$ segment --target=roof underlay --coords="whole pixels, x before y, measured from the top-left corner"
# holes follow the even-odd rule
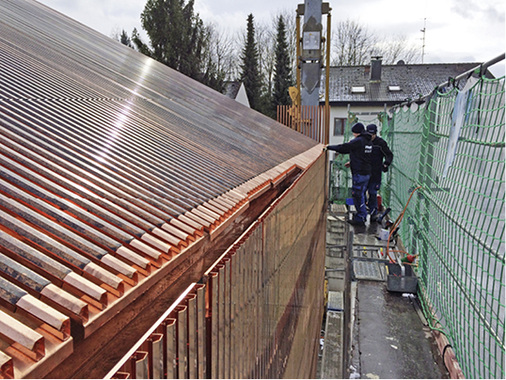
[[[181,74],[34,1],[4,0],[0,4],[0,221],[0,366],[2,376],[41,376],[71,354],[75,343],[74,326],[81,326],[85,339],[106,321],[104,316],[119,312],[138,296],[142,285],[153,281],[202,237],[216,234],[256,196],[296,169],[305,169],[321,152],[321,145]]]

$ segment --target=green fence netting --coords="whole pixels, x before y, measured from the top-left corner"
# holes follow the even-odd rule
[[[505,289],[504,285],[505,241],[504,237],[505,221],[505,166],[504,77],[497,80],[471,78],[463,89],[454,88],[444,93],[436,92],[421,106],[414,105],[396,109],[389,115],[383,115],[382,135],[394,153],[393,165],[383,180],[382,194],[385,204],[392,208],[391,216],[400,215],[414,189],[421,185],[412,198],[401,222],[399,234],[406,249],[411,255],[418,255],[416,271],[419,281],[419,294],[425,314],[432,328],[440,329],[447,337],[467,378],[505,378],[504,358],[505,354]]]
[[[336,154],[334,159],[330,161],[329,172],[329,202],[339,204],[344,204],[347,198],[351,198],[351,172],[349,168],[345,167],[345,165],[349,160],[349,155]],[[351,132],[351,128],[355,123],[360,122],[365,126],[372,123],[379,124],[379,121],[377,117],[367,120],[363,120],[353,113],[349,113],[344,130],[343,141],[350,141],[353,137]]]
[[[383,175],[381,194],[384,205],[391,207],[391,218],[396,219],[408,204],[399,229],[399,236],[407,252],[417,256],[415,270],[418,277],[419,295],[425,315],[431,327],[445,333],[465,376],[469,378],[505,378],[505,271],[505,122],[504,77],[496,80],[470,78],[464,86],[434,92],[422,105],[413,104],[393,109],[379,116],[380,134],[388,143],[394,154],[394,161],[389,171]],[[343,165],[347,158],[337,155],[330,167],[330,200],[342,204],[349,195],[350,173]],[[357,120],[369,124],[350,113],[346,132]]]

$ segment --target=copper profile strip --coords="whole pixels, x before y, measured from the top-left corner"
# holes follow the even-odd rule
[[[67,340],[70,336],[70,318],[47,305],[38,299],[28,294],[20,298],[20,299],[16,304],[16,306],[44,323],[42,327],[57,337],[61,340]]]
[[[203,232],[197,228],[193,227],[189,224],[184,223],[183,221],[177,218],[175,218],[170,220],[169,224],[189,234],[189,236],[193,236],[196,238],[203,236]]]
[[[188,246],[188,244],[185,240],[175,236],[163,229],[156,227],[152,230],[153,234],[162,239],[166,241],[173,246],[177,247],[180,251],[181,250]]]
[[[18,313],[22,313],[34,321],[39,321],[45,329],[62,340],[67,340],[70,336],[70,319],[66,316],[38,299],[29,294],[21,288],[14,284],[0,277],[0,299],[5,307],[9,308],[13,312]]]
[[[193,210],[189,211],[184,214],[187,218],[193,221],[204,228],[205,231],[207,231],[212,227],[214,222],[215,222],[212,218],[206,217],[208,216],[203,217],[203,213],[199,212],[196,212],[194,208]]]
[[[183,241],[187,243],[187,244],[192,242],[195,241],[195,237],[192,235],[183,231],[175,226],[168,223],[164,223],[161,227],[163,230],[170,234],[170,236]]]
[[[0,378],[5,379],[13,379],[14,377],[14,368],[13,359],[2,351],[0,351]]]
[[[121,278],[111,274],[110,272],[90,261],[83,269],[84,272],[89,274],[100,281],[111,289],[116,292],[118,296],[122,295],[124,291],[124,283]],[[117,268],[124,263],[113,258],[113,256],[109,257],[108,258],[106,254],[101,260],[111,266]],[[130,277],[133,276],[134,271],[131,270],[132,268],[128,266],[129,271],[125,273],[131,273]]]
[[[146,233],[141,236],[141,240],[146,243],[150,245],[160,251],[166,254],[170,251],[173,246],[170,244],[162,240],[150,233]]]
[[[86,303],[52,284],[49,284],[41,290],[41,300],[46,300],[52,303],[56,304],[61,307],[60,311],[66,311],[66,315],[70,310],[70,316],[74,315],[78,317],[82,322],[87,322],[89,315],[88,306]]]
[[[84,293],[84,296],[87,300],[92,302],[94,306],[103,309],[107,306],[108,302],[107,295],[107,291],[73,272],[70,272],[64,279],[64,290],[65,288],[65,284],[68,284]]]
[[[204,204],[215,212],[221,215],[224,214],[229,213],[231,208],[226,206],[217,199],[219,198],[215,198],[210,200]]]
[[[226,257],[216,268],[218,272],[218,312],[220,317],[218,321],[218,350],[217,354],[218,358],[218,374],[221,379],[225,378],[226,370],[225,366],[226,360],[226,352],[225,348],[227,343],[225,339],[225,330],[227,326],[226,304],[227,300],[226,283],[227,280],[226,275]]]
[[[200,223],[189,217],[185,214],[182,214],[177,217],[177,219],[178,219],[182,222],[190,226],[196,230],[202,233],[204,232],[204,230],[209,227],[207,227]]]
[[[45,350],[44,337],[35,331],[30,329],[20,322],[4,312],[0,310],[0,335],[12,342],[12,346],[31,358],[37,362],[45,356]]]
[[[160,379],[164,377],[164,335],[160,333],[152,333],[150,337],[147,339],[148,353],[148,378],[155,379]]]
[[[65,256],[71,255],[74,262],[80,261],[75,265],[80,265],[80,268],[73,268],[78,271],[83,270],[90,258],[91,259],[107,268],[113,269],[114,272],[122,274],[130,278],[134,275],[135,271],[125,265],[115,258],[107,254],[98,259],[92,256],[85,257],[75,251],[71,248],[61,244],[56,236],[44,236],[39,232],[40,226],[36,226],[38,229],[31,225],[24,223],[17,218],[0,210],[4,222],[4,230],[15,237],[23,238],[30,238],[35,235],[35,239],[43,239],[43,243],[51,250],[44,251],[48,254],[46,270],[52,271],[54,275],[61,278],[63,276],[57,273],[58,268],[62,268],[55,260],[69,261]],[[98,281],[107,283],[114,288],[117,289],[119,283],[115,278],[115,274],[100,270],[96,270],[96,273],[102,272],[101,280]],[[13,240],[11,244],[22,245],[26,247],[25,254],[31,257],[43,257],[44,254],[35,250],[20,242],[16,243]],[[21,205],[10,203],[12,207],[19,207],[18,210],[22,210],[26,218],[33,214],[27,208]],[[38,219],[41,223],[46,223],[45,225],[52,225],[52,228],[57,228],[53,221],[48,220]],[[76,239],[80,238],[74,235]]]
[[[199,291],[203,287],[194,283],[189,286],[144,335],[114,367],[108,373],[104,378],[116,378],[117,372],[134,374],[128,364],[148,341],[153,339],[154,334],[161,334],[164,336],[163,341],[166,347],[163,352],[163,367],[167,374],[168,378],[176,378],[183,373],[188,373],[188,359],[186,331],[187,317],[188,299],[194,299],[195,295],[192,291]],[[146,360],[149,366],[153,359],[148,349]]]
[[[201,208],[194,208],[187,213],[187,215],[193,215],[190,217],[196,217],[205,222],[207,222],[208,226],[214,225],[214,224],[218,223],[218,221],[213,213],[208,210]]]
[[[143,241],[137,239],[135,239],[131,241],[130,240],[129,244],[155,260],[158,260],[162,254],[162,251],[157,250],[154,248],[150,246]],[[168,253],[168,248],[167,251]]]
[[[169,379],[177,379],[177,351],[176,328],[176,319],[172,318],[168,318],[163,322],[162,327],[164,328],[163,332],[166,338],[166,351],[164,367],[165,367],[168,380]]]
[[[209,278],[207,284],[208,290],[206,294],[207,300],[208,318],[210,318],[210,342],[208,354],[209,355],[210,377],[214,379],[220,378],[219,373],[219,335],[218,330],[220,314],[219,309],[219,277],[216,266],[213,270],[208,273]]]
[[[206,319],[206,289],[205,285],[201,284],[197,284],[195,288],[196,293],[197,297],[196,303],[197,315],[197,362],[197,374],[196,378],[202,379],[207,378],[207,342]]]
[[[207,202],[203,204],[198,206],[197,207],[196,209],[208,215],[215,220],[219,220],[224,217],[222,212]]]
[[[106,291],[97,285],[81,276],[73,272],[68,268],[64,267],[50,258],[44,257],[37,251],[31,247],[11,237],[0,230],[0,241],[4,241],[3,246],[9,244],[12,248],[23,249],[16,252],[23,252],[24,263],[28,265],[30,269],[44,274],[59,280],[65,289],[65,284],[69,284],[72,288],[76,290],[81,294],[87,294],[93,299],[98,301],[101,306],[105,306],[107,303]],[[44,261],[44,268],[40,268],[40,264],[36,265],[34,263],[39,263],[42,258]],[[4,252],[12,253],[12,257],[18,257],[9,250]]]
[[[17,263],[10,258],[0,253],[0,275],[4,278],[33,295],[49,301],[50,305],[62,312],[83,321],[88,320],[88,307],[86,303],[73,295],[56,286],[29,269]]]
[[[188,358],[187,362],[188,366],[188,378],[193,379],[197,378],[198,370],[198,361],[197,351],[198,347],[197,326],[197,296],[195,293],[191,293],[186,297],[185,301],[187,305],[187,321],[188,351],[187,350]]]
[[[145,379],[149,378],[148,373],[148,352],[144,351],[136,351],[130,359],[131,370],[132,378],[139,379]]]
[[[249,206],[249,203],[244,203],[241,207],[237,208],[233,214],[229,216],[229,218],[212,230],[210,232],[210,236],[211,240],[213,240],[232,223],[236,218],[247,210]]]
[[[187,315],[188,313],[187,306],[179,304],[174,311],[174,315],[176,319],[176,327],[177,349],[178,358],[177,362],[178,370],[178,379],[188,379],[188,348],[187,325]]]
[[[128,262],[138,266],[146,271],[146,274],[149,274],[151,270],[150,267],[152,261],[149,260],[138,254],[132,250],[122,245],[116,252],[119,257],[121,257]],[[153,262],[157,262],[155,259]]]

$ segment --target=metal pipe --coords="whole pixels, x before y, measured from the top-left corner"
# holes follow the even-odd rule
[[[476,69],[480,69],[480,73],[489,67],[505,59],[505,53],[500,55],[465,72],[455,77],[453,81],[457,81],[466,77],[473,73]],[[449,85],[447,80],[446,82],[442,83],[435,88],[431,93],[427,94],[420,98],[412,101],[406,101],[399,104],[395,105],[390,108],[391,110],[400,107],[412,104],[414,102],[422,103],[426,101],[434,92]]]
[[[505,59],[505,53],[495,57],[495,58],[475,67],[475,68],[469,70],[455,77],[454,80],[456,81],[466,77],[477,69],[479,68],[480,69],[480,73],[485,70],[492,65]],[[448,85],[448,81],[440,84],[437,88],[438,89],[444,88],[444,87]]]
[[[300,46],[300,16],[301,15],[297,14],[296,19],[296,56],[297,54],[296,60],[297,62],[296,71],[297,91],[298,89],[297,98],[297,105],[301,105],[301,76],[300,59],[301,55]]]
[[[331,14],[329,9],[327,20],[327,39],[326,71],[325,97],[325,137],[324,144],[329,144],[330,113],[329,100],[329,92],[330,62],[331,30],[330,25],[331,27]]]

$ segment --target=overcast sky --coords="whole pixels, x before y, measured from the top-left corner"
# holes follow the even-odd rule
[[[333,29],[338,21],[350,19],[359,23],[375,34],[385,36],[404,35],[412,45],[419,47],[421,53],[424,22],[426,30],[424,63],[483,62],[494,58],[506,51],[505,0],[368,0],[330,0]],[[108,36],[124,29],[130,35],[134,27],[141,31],[140,15],[147,0],[38,0],[44,4]],[[195,9],[205,23],[214,23],[230,33],[246,30],[246,16],[252,12],[256,23],[266,23],[271,21],[273,16],[281,11],[292,11],[294,15],[298,3],[303,4],[304,0],[195,0]],[[494,75],[504,75],[505,60],[493,68]]]

